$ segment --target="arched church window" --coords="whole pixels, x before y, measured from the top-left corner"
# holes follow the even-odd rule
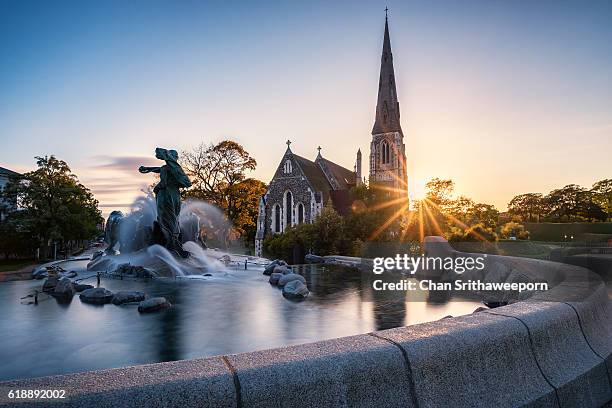
[[[290,174],[292,171],[292,164],[290,160],[289,159],[285,161],[284,168],[284,173],[286,174]]]
[[[285,222],[286,227],[288,227],[292,225],[292,210],[293,206],[292,204],[293,202],[292,193],[289,191],[286,192],[285,201],[285,218],[286,224]]]
[[[274,218],[274,227],[273,229],[275,233],[277,233],[281,232],[281,214],[280,207],[277,203],[273,208]]]
[[[299,203],[297,209],[298,214],[297,215],[298,220],[298,224],[300,224],[304,222],[304,207],[302,203]]]
[[[387,141],[383,141],[380,146],[381,153],[381,163],[386,164],[390,163],[390,147]]]

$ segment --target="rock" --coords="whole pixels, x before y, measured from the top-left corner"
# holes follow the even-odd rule
[[[42,291],[45,292],[49,292],[53,291],[58,282],[59,279],[56,277],[50,277],[46,279],[46,280],[43,284]]]
[[[100,287],[98,288],[93,288],[84,290],[79,296],[82,302],[87,303],[100,305],[110,303],[114,296],[112,292],[104,288]]]
[[[165,309],[171,306],[170,302],[169,302],[163,297],[155,297],[140,302],[137,310],[141,313],[148,313],[157,311]]]
[[[118,305],[134,302],[140,302],[145,300],[145,293],[140,291],[120,291],[115,293],[111,303]]]
[[[77,276],[77,272],[75,271],[68,271],[70,272],[65,272],[60,274],[61,277],[72,278],[78,277]]]
[[[306,282],[305,278],[301,275],[293,273],[289,274],[283,275],[279,278],[277,285],[278,283],[278,286],[283,286],[290,282],[295,280],[299,280],[303,283],[306,284]]]
[[[482,307],[477,307],[472,313],[472,314],[484,311],[489,310],[488,308]]]
[[[274,268],[277,266],[282,265],[287,265],[285,261],[276,259],[269,264],[268,264],[264,270],[263,274],[267,276],[269,276],[274,272]]]
[[[325,259],[324,257],[312,254],[307,254],[305,257],[305,261],[309,263],[325,263]]]
[[[48,276],[48,273],[45,267],[38,267],[40,268],[36,268],[32,273],[33,280],[34,279],[42,279]]]
[[[285,298],[292,299],[304,299],[308,296],[309,292],[308,288],[302,281],[298,280],[294,280],[284,285],[282,293]]]
[[[277,285],[280,278],[284,274],[280,273],[273,272],[270,276],[269,281],[269,283],[273,285]]]
[[[276,266],[273,271],[273,273],[288,274],[294,273],[293,272],[291,268],[285,265],[279,265],[281,266]]]
[[[142,266],[134,265],[129,264],[131,263],[126,263],[118,266],[112,273],[117,275],[121,275],[133,277],[138,278],[149,278],[153,277],[153,273],[148,269]]]
[[[53,292],[51,294],[55,297],[59,297],[67,299],[68,298],[72,298],[75,292],[72,282],[69,278],[65,277],[61,277],[58,281],[54,288]]]
[[[94,288],[94,286],[89,284],[84,284],[75,283],[73,286],[76,292],[81,292],[85,290]]]

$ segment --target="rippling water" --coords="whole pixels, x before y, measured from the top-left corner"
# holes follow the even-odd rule
[[[169,310],[152,314],[138,314],[136,305],[117,306],[113,305],[95,306],[82,303],[76,295],[70,304],[60,304],[53,298],[42,296],[38,305],[24,304],[32,299],[19,299],[42,285],[42,281],[19,281],[0,284],[0,331],[3,335],[0,350],[0,380],[33,377],[251,351],[369,332],[375,330],[436,320],[448,315],[470,314],[480,303],[443,299],[441,303],[408,300],[405,293],[388,293],[373,292],[357,271],[334,267],[311,265],[298,268],[306,278],[312,294],[303,302],[292,302],[283,298],[278,288],[269,285],[260,270],[234,270],[224,277],[175,281],[171,279],[142,282],[102,278],[102,286],[110,290],[142,290],[150,296],[166,296],[174,306]],[[61,266],[68,270],[84,268],[84,261]],[[95,284],[95,278],[84,282]]]

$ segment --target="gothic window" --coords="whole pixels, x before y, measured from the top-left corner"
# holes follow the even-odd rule
[[[381,163],[384,164],[388,164],[390,161],[390,147],[387,141],[383,141],[380,146]]]
[[[300,224],[304,222],[304,207],[302,203],[299,203],[297,209],[298,214],[297,215],[298,221],[297,219],[298,224]]]
[[[281,232],[281,214],[280,207],[277,203],[273,208],[274,218],[273,217],[274,223],[274,227],[273,229],[275,233],[277,233]]]
[[[292,204],[293,202],[292,197],[292,193],[289,191],[287,191],[285,197],[285,223],[286,227],[288,227],[292,225],[292,208],[293,208]]]
[[[289,159],[285,161],[284,168],[284,173],[286,174],[290,174],[292,171],[292,164],[290,160]]]

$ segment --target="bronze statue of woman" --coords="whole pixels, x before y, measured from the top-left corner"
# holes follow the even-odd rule
[[[151,167],[139,166],[139,173],[146,173],[152,172],[160,174],[160,181],[154,188],[154,192],[156,197],[157,213],[157,219],[154,224],[153,239],[155,242],[164,246],[169,250],[177,254],[182,257],[186,257],[190,254],[183,250],[180,237],[180,227],[178,219],[181,208],[180,192],[179,188],[186,188],[191,186],[191,182],[177,161],[179,156],[175,150],[168,150],[158,147],[155,151],[155,157],[166,162],[166,164],[160,167]]]

